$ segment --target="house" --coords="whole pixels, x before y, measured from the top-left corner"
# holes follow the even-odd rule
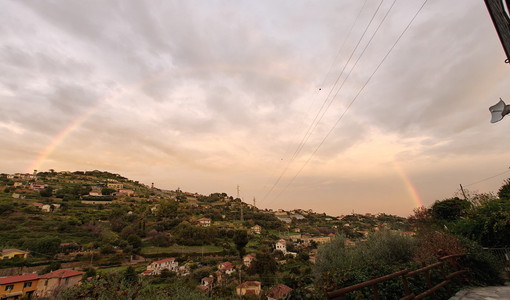
[[[186,264],[186,265],[179,266],[177,270],[177,276],[186,276],[190,275],[190,269],[189,265]]]
[[[209,218],[201,218],[197,220],[200,225],[200,226],[205,227],[209,227],[211,224],[211,219]]]
[[[260,295],[261,291],[261,283],[258,281],[246,281],[236,287],[236,294],[239,296],[252,295],[256,295],[256,296]]]
[[[26,259],[28,256],[29,252],[17,249],[2,249],[0,257],[0,259],[8,259],[17,258]]]
[[[275,300],[283,298],[285,296],[290,293],[293,289],[283,284],[278,284],[270,289],[268,292],[267,296],[267,300]]]
[[[19,199],[25,199],[26,197],[26,195],[21,194],[17,193],[13,193],[12,196],[12,198]]]
[[[178,270],[178,262],[174,259],[176,258],[168,258],[156,261],[155,261],[150,264],[147,266],[147,270],[142,273],[142,275],[149,276],[156,275],[160,275],[162,270],[168,270],[173,272],[177,272]]]
[[[255,258],[255,256],[250,254],[249,254],[245,256],[244,256],[243,260],[243,264],[247,267],[251,267],[250,266],[252,262]]]
[[[128,189],[119,189],[118,191],[118,195],[134,196],[135,194],[134,190]]]
[[[256,234],[261,234],[262,227],[259,225],[253,225],[255,226],[251,227],[251,231]]]
[[[45,212],[51,212],[56,211],[60,208],[61,204],[56,204],[57,203],[53,204],[45,204],[40,207],[41,210]]]
[[[230,262],[226,261],[228,262],[224,262],[218,265],[218,269],[222,272],[228,275],[232,274],[235,270],[235,269],[234,265]]]
[[[0,277],[0,299],[4,300],[26,299],[30,299],[35,292],[37,288],[39,277],[35,272],[31,274],[26,274],[18,276]]]
[[[118,190],[123,189],[123,184],[121,183],[107,183],[107,187],[113,189]]]
[[[206,286],[202,285],[198,285],[197,288],[201,294],[206,294],[209,290],[210,289]]]
[[[286,241],[282,239],[280,239],[275,245],[275,250],[279,250],[280,251],[285,255],[287,252],[286,245]]]
[[[201,285],[207,288],[207,290],[211,290],[213,286],[214,279],[211,274],[211,276],[202,278],[201,283]]]
[[[51,298],[53,296],[59,291],[66,288],[73,286],[78,285],[82,278],[84,272],[81,272],[69,269],[60,269],[40,276],[39,281],[37,287],[37,297],[47,297]]]
[[[40,183],[31,183],[30,182],[29,189],[36,190],[42,190],[46,188],[47,186],[46,184]]]

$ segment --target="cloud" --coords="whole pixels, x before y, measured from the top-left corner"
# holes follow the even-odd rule
[[[435,190],[433,197],[449,192],[447,184],[436,189],[432,178],[452,165],[463,171],[448,171],[450,178],[461,177],[466,173],[487,172],[497,164],[492,162],[509,148],[503,124],[488,124],[488,107],[506,94],[509,81],[497,36],[482,4],[475,0],[457,0],[450,3],[428,3],[389,57],[336,126],[338,120],[422,2],[418,1],[399,1],[334,100],[327,95],[376,8],[374,3],[326,1],[318,3],[303,1],[282,2],[124,1],[52,1],[48,2],[6,1],[0,15],[0,120],[2,153],[13,159],[0,165],[6,171],[17,172],[29,165],[55,142],[57,146],[40,168],[66,169],[103,168],[152,182],[159,178],[161,187],[179,186],[205,192],[228,190],[240,182],[246,192],[261,198],[288,164],[282,183],[296,177],[279,203],[286,206],[305,205],[310,198],[319,195],[316,207],[340,214],[355,207],[349,203],[359,203],[359,210],[387,210],[405,214],[409,196],[392,170],[392,161],[399,161],[421,184],[420,191]],[[358,55],[390,4],[385,2],[353,58]],[[301,151],[296,151],[316,116],[321,119]],[[321,118],[320,107],[330,100],[331,104]],[[381,193],[386,195],[381,203],[374,200]],[[468,158],[474,162],[468,167],[463,165]]]

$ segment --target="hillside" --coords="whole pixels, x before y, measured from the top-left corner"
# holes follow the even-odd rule
[[[214,271],[218,263],[230,261],[237,265],[243,265],[242,255],[248,253],[272,253],[279,239],[285,239],[287,253],[294,253],[295,261],[289,264],[279,263],[277,272],[291,287],[310,280],[310,269],[318,244],[327,242],[338,233],[345,235],[351,245],[366,238],[369,232],[385,229],[408,233],[412,229],[406,219],[389,215],[349,215],[336,217],[298,209],[292,211],[259,209],[224,193],[203,195],[181,191],[168,191],[134,181],[117,174],[100,171],[56,172],[52,171],[34,174],[1,174],[0,179],[0,248],[28,250],[30,254],[26,260],[13,259],[0,261],[0,275],[13,275],[14,267],[22,266],[40,271],[47,264],[64,264],[80,269],[93,268],[106,270],[122,270],[134,264],[139,272],[144,271],[148,261],[168,257],[176,257],[180,263],[187,266],[191,274],[186,280],[189,286],[198,286],[202,277]],[[261,279],[254,270],[247,278]],[[287,259],[280,254],[274,258],[283,262]]]

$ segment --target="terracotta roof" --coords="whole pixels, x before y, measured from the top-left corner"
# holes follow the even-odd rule
[[[209,290],[209,287],[203,285],[199,285],[198,284],[197,289],[201,290],[201,292],[205,292]]]
[[[247,281],[237,286],[238,288],[242,288],[257,287],[261,285],[262,284],[258,281]]]
[[[201,218],[196,221],[211,221],[211,219],[209,218]]]
[[[220,270],[224,271],[229,270],[234,268],[233,264],[230,262],[225,262],[221,264],[220,265]]]
[[[279,284],[270,289],[268,296],[275,299],[278,299],[286,295],[292,291],[293,290],[289,287],[283,284]]]
[[[157,264],[169,261],[173,261],[176,259],[174,258],[165,258],[167,259],[157,260],[159,261],[155,261],[152,263],[157,263]]]
[[[58,278],[65,278],[77,276],[81,276],[85,273],[69,269],[60,269],[55,271],[54,271],[40,276],[41,279]]]
[[[32,273],[30,274],[26,274],[18,276],[0,277],[0,285],[8,284],[13,283],[27,281],[37,280],[39,277],[36,273]]]

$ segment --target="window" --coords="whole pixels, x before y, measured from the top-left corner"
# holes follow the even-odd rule
[[[5,291],[8,291],[13,290],[14,286],[15,285],[7,285],[5,289]]]
[[[29,287],[33,286],[32,285],[32,282],[25,282],[24,284],[24,288]]]

